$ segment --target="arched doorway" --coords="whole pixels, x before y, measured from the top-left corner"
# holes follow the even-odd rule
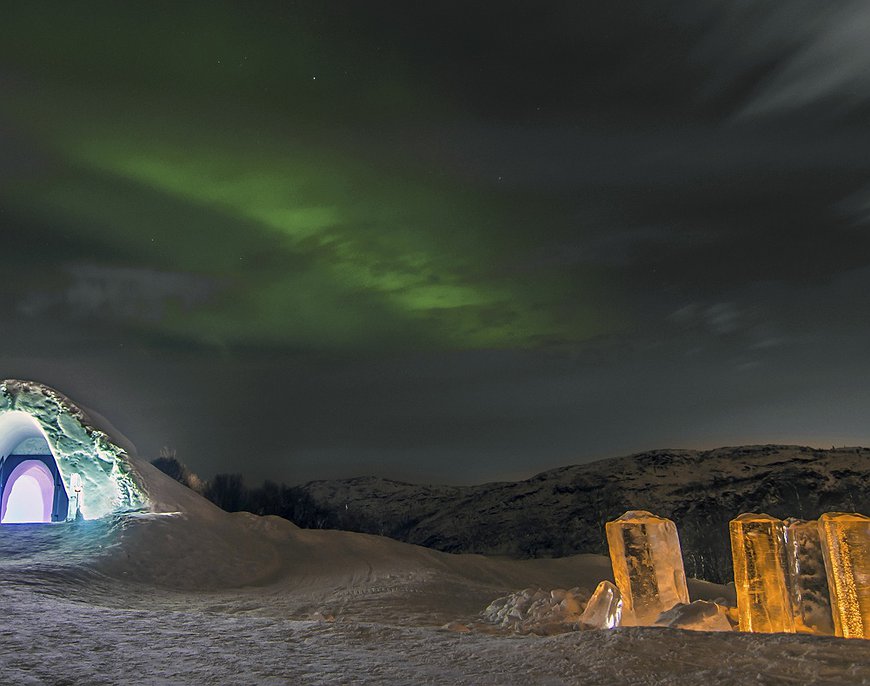
[[[0,509],[0,524],[51,522],[54,508],[55,494],[55,477],[43,461],[36,459],[24,459],[12,470],[4,484]]]
[[[13,411],[0,414],[0,524],[55,522],[66,520],[69,510],[69,499],[57,464],[39,424],[26,413]]]

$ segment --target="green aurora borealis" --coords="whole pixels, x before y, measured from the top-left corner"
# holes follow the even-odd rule
[[[36,142],[41,156],[37,168],[3,184],[0,199],[7,212],[46,232],[74,236],[80,253],[63,259],[104,264],[190,274],[214,284],[210,297],[189,307],[170,300],[160,321],[128,319],[123,323],[160,339],[208,345],[351,350],[388,347],[504,348],[583,341],[613,327],[618,315],[594,302],[603,276],[594,269],[524,268],[525,259],[562,232],[578,230],[561,213],[556,199],[467,183],[453,170],[420,163],[402,139],[388,140],[398,120],[424,124],[433,117],[458,116],[457,105],[431,91],[425,72],[418,74],[397,55],[387,55],[334,27],[313,31],[322,19],[314,8],[308,26],[295,16],[284,21],[227,5],[145,16],[116,4],[90,5],[86,14],[70,5],[22,4],[4,24],[0,56],[8,69],[0,115],[22,135]]]
[[[605,2],[332,0],[40,1],[1,2],[0,6],[0,360],[6,377],[38,380],[107,416],[148,457],[169,444],[200,475],[242,471],[248,479],[298,480],[363,475],[457,483],[526,476],[554,466],[656,448],[781,443],[866,444],[870,385],[870,162],[870,51],[861,31],[870,13],[861,3]]]

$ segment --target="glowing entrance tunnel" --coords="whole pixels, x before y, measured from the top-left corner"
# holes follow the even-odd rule
[[[41,462],[34,460],[28,460],[21,463],[9,477],[3,491],[2,515],[0,513],[0,522],[8,523],[51,522],[55,488],[53,476]]]
[[[110,438],[107,432],[96,427],[92,417],[57,391],[33,382],[7,380],[0,383],[0,524],[54,522],[78,518],[91,519],[118,512],[140,509],[147,503],[128,453]]]
[[[21,459],[4,480],[0,502],[0,523],[27,523],[61,521],[66,519],[68,514],[68,500],[63,490],[63,486],[42,459]]]

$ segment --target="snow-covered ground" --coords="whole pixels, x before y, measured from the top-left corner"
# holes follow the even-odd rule
[[[374,536],[332,531],[304,531],[281,519],[226,514],[146,465],[139,465],[156,512],[79,524],[7,526],[0,528],[0,604],[0,683],[19,684],[602,684],[870,684],[870,642],[808,637],[701,633],[658,628],[574,632],[550,637],[449,629],[480,621],[480,612],[497,596],[526,587],[591,589],[611,572],[606,559],[594,556],[522,561],[446,554]],[[689,587],[693,597],[711,599],[725,592],[722,587],[696,582]]]

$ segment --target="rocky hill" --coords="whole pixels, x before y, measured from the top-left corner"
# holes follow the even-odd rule
[[[302,526],[353,530],[383,535],[443,551],[468,552],[517,557],[559,557],[582,552],[605,553],[604,524],[629,509],[645,509],[673,519],[679,527],[687,574],[721,583],[730,577],[729,519],[742,512],[765,512],[778,517],[815,518],[825,511],[856,511],[870,513],[870,448],[816,449],[796,446],[764,445],[720,448],[708,451],[660,450],[546,471],[525,481],[492,483],[465,487],[415,485],[374,477],[311,482],[299,487],[308,505],[295,517]]]

